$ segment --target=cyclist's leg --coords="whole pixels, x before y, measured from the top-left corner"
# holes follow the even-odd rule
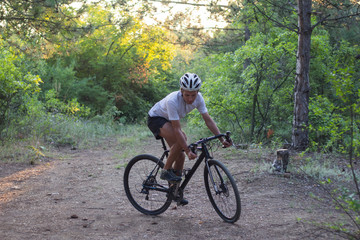
[[[182,151],[181,150],[178,154],[178,158],[176,159],[174,163],[173,168],[178,176],[181,176],[182,171],[184,166],[185,158],[185,153]]]
[[[165,170],[169,169],[173,167],[176,170],[182,170],[183,168],[184,163],[185,159],[185,155],[182,151],[180,144],[178,144],[174,133],[174,130],[170,122],[168,122],[164,124],[162,128],[160,128],[160,136],[161,136],[165,139],[168,144],[170,148],[170,151],[169,156],[165,164],[164,168]],[[183,133],[185,137],[186,140],[186,136],[185,133]]]
[[[182,150],[182,147],[177,142],[172,125],[169,122],[164,124],[162,128],[160,128],[160,136],[162,136],[167,142],[170,147],[170,150],[169,155],[165,164],[164,169],[167,170],[173,167],[175,171],[176,175],[181,176],[182,171],[183,169],[185,158],[185,154]],[[179,205],[187,205],[188,203],[187,199],[181,198],[183,199],[177,200]],[[186,134],[183,132],[185,140],[187,140]]]

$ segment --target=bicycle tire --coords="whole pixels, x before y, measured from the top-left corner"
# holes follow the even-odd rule
[[[204,179],[206,191],[208,195],[210,201],[213,207],[217,213],[225,222],[234,223],[240,218],[241,212],[241,201],[239,192],[236,183],[234,179],[224,164],[223,164],[217,160],[209,160],[207,165],[205,165],[204,172]],[[212,178],[216,186],[219,189],[217,193],[211,179]]]
[[[124,187],[126,195],[132,205],[140,212],[147,215],[157,215],[162,213],[167,210],[171,203],[172,199],[166,190],[168,189],[168,182],[160,179],[160,174],[159,170],[164,167],[164,163],[154,156],[145,154],[136,156],[131,160],[129,162],[125,169],[124,176]],[[165,190],[163,191],[155,190],[159,188]]]

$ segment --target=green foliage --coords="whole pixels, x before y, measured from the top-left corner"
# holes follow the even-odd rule
[[[95,114],[102,114],[112,105],[118,108],[120,115],[115,117],[124,119],[128,122],[142,121],[153,102],[160,99],[159,93],[165,90],[161,84],[165,79],[167,70],[174,55],[174,47],[166,40],[168,36],[164,29],[157,27],[150,27],[140,23],[137,19],[130,16],[125,12],[120,11],[115,15],[111,9],[98,5],[89,8],[89,15],[82,20],[100,27],[95,29],[85,38],[81,38],[75,43],[63,43],[60,49],[67,52],[69,48],[73,50],[69,56],[61,56],[64,60],[62,66],[70,65],[69,77],[63,77],[54,71],[50,71],[68,83],[70,89],[66,88],[65,95],[61,92],[60,96],[64,98],[69,96],[77,99],[81,102],[91,106]],[[56,81],[54,77],[49,76],[53,85]],[[116,20],[121,27],[112,22]],[[75,89],[79,89],[76,93],[71,94]],[[58,58],[58,54],[53,57]]]
[[[342,207],[347,211],[351,211],[356,212],[354,213],[360,212],[360,203],[359,196],[356,196],[356,193],[353,192],[346,188],[342,188],[344,189],[334,191],[335,193],[339,191],[340,193],[338,197],[338,201],[339,200],[343,203]],[[360,224],[360,220],[358,217],[357,219],[357,223]]]
[[[83,106],[80,106],[75,99],[67,103],[63,103],[50,95],[54,92],[50,91],[48,97],[46,104],[45,104],[38,100],[36,95],[24,97],[24,102],[19,111],[12,116],[10,116],[10,122],[7,127],[3,132],[3,138],[9,141],[12,139],[23,139],[29,141],[47,144],[62,145],[77,145],[79,142],[86,141],[85,136],[78,133],[86,130],[86,127],[80,126],[82,121],[80,117],[89,114],[89,109]],[[17,117],[21,114],[21,118]]]
[[[32,38],[40,36],[49,39],[57,39],[58,36],[65,36],[63,35],[71,36],[76,32],[83,32],[87,29],[76,28],[75,19],[77,19],[84,10],[85,6],[78,9],[74,9],[68,5],[74,2],[81,3],[87,2],[84,0],[68,0],[64,1],[50,0],[33,1],[15,0],[11,1],[0,1],[0,9],[1,19],[5,24],[2,25],[6,27],[1,29],[3,36],[7,37],[15,34],[21,37],[21,38],[31,40]]]
[[[331,196],[335,206],[336,210],[343,213],[348,219],[343,218],[336,222],[326,222],[320,225],[336,232],[340,235],[344,236],[349,239],[358,239],[360,230],[360,219],[359,215],[360,209],[360,204],[359,195],[348,188],[345,187],[337,188],[329,192],[330,196]],[[335,183],[329,179],[326,180],[321,183],[325,185],[325,188]]]
[[[262,141],[266,136],[267,129],[271,128],[275,130],[275,134],[280,133],[282,129],[288,129],[291,124],[290,118],[293,106],[291,102],[292,96],[293,81],[289,77],[293,72],[294,68],[290,66],[295,62],[294,50],[296,45],[296,35],[281,30],[274,27],[268,34],[259,33],[253,36],[243,46],[233,53],[221,54],[212,55],[201,61],[202,68],[198,71],[204,82],[202,89],[210,113],[216,120],[222,129],[228,129],[234,132],[235,136],[243,141]],[[211,67],[216,65],[216,68]]]
[[[346,138],[347,124],[345,120],[343,119],[341,114],[337,113],[337,107],[327,98],[323,96],[318,96],[310,99],[311,103],[309,107],[309,119],[310,123],[309,128],[310,148],[315,151],[321,151],[326,152],[335,150],[341,148],[342,143],[344,138]]]
[[[352,181],[351,171],[348,168],[340,169],[338,165],[337,166],[337,161],[333,159],[329,159],[329,157],[322,153],[318,153],[311,157],[307,157],[304,164],[300,168],[302,173],[304,173],[308,176],[312,177],[314,179],[321,181],[330,180],[330,179],[334,180],[338,182],[345,182],[347,183]]]
[[[3,63],[2,72],[13,71],[15,78],[26,84],[18,86],[18,81],[8,80],[1,87],[3,92],[14,91],[10,101],[1,98],[1,114],[7,114],[9,122],[18,125],[24,124],[14,119],[24,115],[41,117],[48,112],[77,117],[89,117],[101,122],[110,117],[122,123],[143,121],[149,108],[170,91],[178,89],[178,79],[185,72],[197,72],[204,82],[202,91],[210,113],[223,130],[231,130],[239,141],[268,143],[278,145],[285,140],[290,142],[293,108],[293,87],[297,42],[297,35],[284,28],[280,28],[259,12],[271,12],[283,25],[290,26],[296,23],[296,11],[289,9],[280,9],[275,5],[262,1],[255,5],[250,2],[244,3],[241,8],[232,2],[232,9],[222,14],[234,23],[230,27],[240,31],[217,32],[215,38],[207,42],[205,51],[192,52],[192,47],[184,46],[178,47],[172,44],[177,38],[162,27],[148,26],[127,11],[125,2],[114,4],[89,4],[75,10],[64,2],[44,1],[35,3],[30,9],[29,3],[17,4],[21,1],[14,1],[14,5],[3,12],[5,17],[12,13],[17,16],[31,16],[30,21],[36,21],[37,29],[29,29],[15,36],[15,25],[7,24],[4,36],[14,48],[2,47],[2,59],[8,58],[11,64]],[[328,151],[335,150],[344,151],[349,145],[349,106],[343,99],[353,99],[355,105],[358,98],[356,81],[359,77],[358,62],[353,58],[360,53],[354,41],[340,41],[341,36],[334,36],[334,32],[323,26],[314,29],[312,37],[311,66],[310,138],[312,150]],[[199,115],[194,112],[190,121],[194,127],[202,126]],[[27,85],[41,89],[38,95],[25,98],[23,92],[34,92]],[[357,148],[358,130],[355,126],[354,148]],[[359,29],[350,20],[346,25],[353,29]],[[37,32],[48,28],[45,38]],[[16,53],[15,48],[22,50],[22,54]],[[19,23],[21,28],[29,23]],[[193,37],[183,35],[185,40]],[[215,47],[211,44],[226,44]],[[43,84],[36,86],[42,78]],[[55,9],[61,9],[62,16]],[[328,9],[332,14],[336,9]],[[317,15],[312,19],[315,24]],[[351,108],[357,111],[356,105]],[[317,8],[323,7],[316,3]]]
[[[5,128],[4,124],[9,120],[9,116],[13,114],[21,105],[23,101],[28,95],[33,94],[40,91],[39,85],[42,81],[39,77],[28,72],[23,68],[23,62],[22,55],[16,55],[15,51],[11,48],[4,46],[4,42],[0,39],[0,131]]]
[[[45,107],[48,112],[55,113],[62,113],[69,116],[88,117],[90,114],[90,108],[87,107],[83,105],[80,105],[75,98],[65,103],[59,100],[56,96],[56,91],[54,90],[49,90],[45,95]]]
[[[319,29],[315,29],[312,36],[311,53],[312,58],[310,64],[311,71],[310,72],[310,77],[311,81],[310,82],[312,91],[310,91],[310,96],[323,95],[327,95],[331,93],[331,85],[329,84],[329,80],[328,76],[333,64],[334,59],[331,56],[332,49],[330,43],[329,36],[327,32]]]
[[[314,58],[312,67],[313,81],[312,85],[315,89],[313,96],[310,99],[309,111],[310,149],[320,151],[338,151],[344,153],[348,151],[350,143],[350,108],[358,109],[359,99],[359,84],[357,80],[360,75],[352,69],[359,68],[359,63],[354,58],[360,50],[357,46],[350,46],[348,42],[343,42],[332,50],[329,45],[329,40],[324,34],[313,38],[314,39],[313,50]],[[354,125],[354,130],[355,138],[358,139],[358,128]],[[353,143],[357,143],[356,139]],[[354,114],[357,114],[355,109]]]

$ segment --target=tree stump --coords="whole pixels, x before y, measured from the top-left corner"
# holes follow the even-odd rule
[[[286,173],[287,172],[287,168],[289,160],[289,150],[287,149],[278,149],[277,152],[277,156],[272,166],[274,167],[274,171]]]

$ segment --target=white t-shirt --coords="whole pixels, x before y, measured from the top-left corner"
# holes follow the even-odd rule
[[[207,112],[207,108],[206,107],[205,102],[200,92],[198,94],[195,100],[192,104],[186,104],[182,96],[181,91],[175,91],[166,96],[165,98],[158,102],[152,107],[148,113],[150,117],[154,117],[158,116],[163,117],[169,120],[179,120],[184,117],[185,117],[187,113],[191,112],[193,109],[197,108],[200,113],[203,114]]]

